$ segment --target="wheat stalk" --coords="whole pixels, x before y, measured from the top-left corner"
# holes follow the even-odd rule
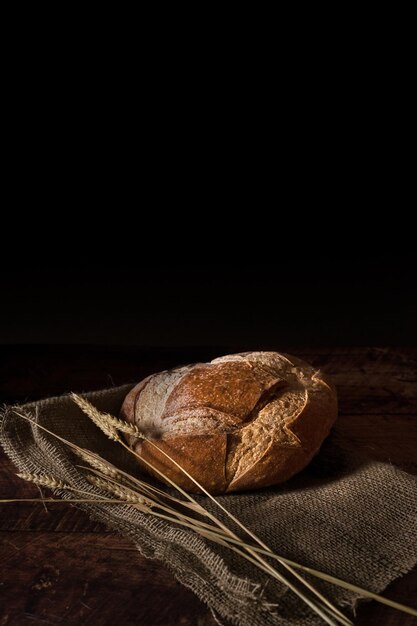
[[[0,503],[47,503],[68,504],[68,501],[60,499],[48,498],[14,498],[10,499],[1,499]],[[116,499],[100,498],[98,501],[97,498],[71,498],[70,504],[84,503],[105,504],[119,504],[117,505],[125,504],[120,498]]]
[[[28,473],[22,472],[17,474],[18,477],[29,482],[32,482],[38,485],[43,486],[49,487],[51,489],[61,489],[65,490],[71,489],[70,485],[51,475],[47,475]]]
[[[29,482],[31,482],[39,486],[43,486],[52,489],[60,489],[62,490],[91,495],[92,494],[88,491],[76,488],[64,482],[56,477],[52,475],[38,474],[22,472],[17,474],[18,477]],[[95,500],[97,502],[97,496]]]
[[[85,414],[87,414],[93,422],[97,426],[103,431],[106,436],[115,441],[119,442],[120,438],[115,427],[109,423],[111,416],[108,414],[102,413],[86,400],[80,396],[75,394],[70,394],[73,400]]]
[[[328,609],[323,609],[321,605],[313,601],[295,586],[279,572],[274,568],[260,555],[253,551],[250,546],[245,546],[246,553],[242,551],[242,555],[249,560],[255,562],[259,568],[268,573],[274,578],[285,585],[295,593],[327,623],[331,626],[336,626],[336,622],[327,615]],[[79,401],[77,403],[88,415],[92,420],[111,440],[116,441],[125,447],[128,452],[137,456],[123,441],[119,436],[116,429],[115,422],[110,414],[103,414],[86,400],[78,396]],[[195,511],[210,518],[216,524],[227,534],[238,539],[224,524],[200,505],[192,496],[188,494],[172,480],[167,477],[160,471],[148,463],[148,465],[182,494],[187,499],[191,502]],[[50,431],[22,413],[17,413],[23,418],[54,436],[71,447],[75,450],[84,450]],[[327,599],[326,603],[331,606],[333,612],[341,614]],[[346,617],[337,618],[337,622],[347,624]],[[198,525],[194,530],[198,531]]]
[[[122,486],[113,483],[106,479],[95,476],[87,476],[87,480],[94,485],[118,496],[120,499],[133,504],[137,504],[142,506],[144,511],[150,512],[153,505],[151,501],[144,498],[143,496],[139,495],[132,490]]]
[[[116,431],[120,431],[138,438],[145,438],[136,425],[126,422],[115,417],[110,414],[101,412],[83,397],[72,392],[71,398],[79,407],[109,438],[116,440],[120,440]]]
[[[120,472],[109,463],[104,461],[97,455],[83,449],[84,450],[76,450],[74,451],[77,456],[87,463],[92,467],[100,471],[104,474],[111,477],[116,478],[120,476]]]
[[[25,414],[18,413],[21,417],[47,432],[72,448],[77,455],[89,464],[97,478],[106,481],[106,486],[101,483],[101,487],[118,496],[117,500],[101,497],[93,502],[100,503],[122,504],[126,502],[121,493],[116,493],[114,485],[126,496],[126,483],[130,486],[128,490],[131,498],[144,498],[144,503],[129,503],[136,507],[146,507],[146,512],[171,522],[190,528],[201,535],[236,552],[262,570],[287,585],[317,613],[322,617],[325,622],[334,626],[338,623],[347,626],[353,624],[335,606],[293,570],[297,569],[363,596],[377,601],[417,617],[417,611],[322,572],[299,564],[275,554],[236,518],[232,515],[206,491],[208,496],[246,532],[256,541],[258,545],[249,544],[242,540],[203,507],[192,497],[156,469],[152,468],[181,493],[188,501],[183,501],[115,467],[91,451],[81,448],[59,436],[36,422]],[[106,413],[102,413],[86,400],[74,394],[76,403],[108,437],[124,446],[132,454],[139,456],[125,444],[118,434],[118,430],[148,440],[139,433],[137,427],[122,421]],[[298,581],[307,587],[308,591],[316,596],[315,601],[307,596],[273,568],[261,555],[272,558],[284,566],[288,566]],[[213,524],[197,520],[175,510],[172,506],[163,504],[162,500],[180,504],[201,515],[205,515]],[[175,464],[196,484],[205,491],[183,468],[170,457],[165,455]],[[90,502],[91,500],[73,499],[72,502]],[[49,476],[50,480],[60,482],[55,477]],[[162,452],[157,445],[150,442]],[[42,501],[33,499],[28,501]],[[5,500],[9,502],[16,500]]]

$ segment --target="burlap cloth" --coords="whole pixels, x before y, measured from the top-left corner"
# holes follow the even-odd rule
[[[387,464],[364,460],[342,446],[333,434],[307,469],[283,486],[251,493],[220,497],[222,503],[280,555],[334,575],[376,592],[381,592],[389,582],[411,569],[417,560],[417,480]],[[272,626],[294,624],[319,625],[320,620],[295,596],[234,553],[177,526],[169,524],[124,505],[78,505],[92,517],[131,539],[144,556],[161,560],[178,579],[208,605],[221,622],[227,620],[239,626]],[[81,489],[102,493],[88,482],[76,465],[79,461],[64,444],[16,416],[13,408],[6,408],[1,418],[0,441],[19,471],[49,473]],[[107,439],[66,395],[25,405],[19,409],[35,417],[44,426],[79,445],[97,452],[119,466],[132,472],[138,472],[135,462],[121,447]],[[87,398],[100,409],[117,415],[130,385],[86,394]],[[339,588],[322,583],[319,587],[350,614],[359,598]],[[207,508],[217,514],[216,507],[204,499]],[[71,499],[69,493],[57,492],[62,498]]]

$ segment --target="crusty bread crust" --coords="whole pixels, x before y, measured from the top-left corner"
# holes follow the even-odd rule
[[[155,374],[142,381],[127,395],[121,410],[121,418],[136,424],[161,451],[149,442],[130,438],[129,442],[143,460],[142,465],[149,470],[146,461],[166,474],[179,485],[190,492],[198,492],[198,488],[162,452],[167,453],[209,491],[214,494],[252,489],[282,483],[305,467],[320,448],[337,416],[337,398],[335,389],[325,376],[300,359],[275,352],[250,352],[221,357],[206,364],[197,364]]]

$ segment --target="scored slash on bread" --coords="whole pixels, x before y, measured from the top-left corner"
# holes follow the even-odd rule
[[[161,451],[147,441],[128,438],[129,443],[142,458],[166,474],[180,486],[193,493],[199,490],[163,453],[167,453],[211,493],[216,494],[265,487],[283,482],[305,467],[320,447],[337,416],[337,399],[335,389],[322,373],[299,359],[274,352],[249,352],[221,357],[209,362],[181,367],[151,375],[133,388],[126,397],[121,410],[121,418],[136,424],[146,437],[154,442]]]

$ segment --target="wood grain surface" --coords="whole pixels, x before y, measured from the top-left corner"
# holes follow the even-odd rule
[[[42,504],[0,504],[0,626],[29,626],[35,624],[150,626],[215,626],[216,622],[207,608],[188,590],[177,582],[167,569],[158,562],[144,559],[130,543],[91,520],[82,512],[67,504],[51,504],[46,511]],[[410,473],[417,474],[417,350],[366,348],[344,349],[296,349],[286,346],[287,350],[322,368],[331,375],[337,387],[340,401],[340,414],[336,429],[372,457],[390,462]],[[228,348],[158,349],[75,346],[10,346],[0,349],[0,401],[5,402],[23,402],[69,391],[86,391],[136,381],[152,372],[182,363],[201,361],[229,352]],[[416,626],[416,619],[370,601],[357,609],[356,626]],[[38,497],[38,488],[16,478],[12,463],[0,452],[0,497]],[[391,598],[417,607],[417,568],[394,583],[384,593]]]

